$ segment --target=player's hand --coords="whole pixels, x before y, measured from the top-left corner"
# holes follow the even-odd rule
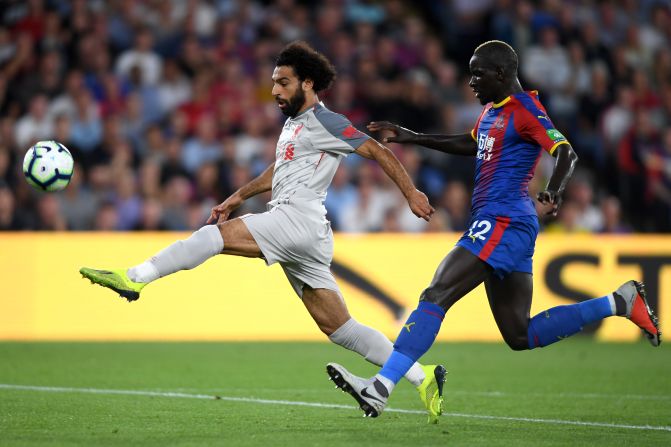
[[[220,223],[225,222],[233,211],[243,204],[243,200],[237,194],[233,194],[220,204],[212,208],[211,213],[207,221],[207,224]]]
[[[408,197],[408,203],[412,211],[416,216],[425,220],[430,221],[432,215],[434,214],[435,210],[430,204],[428,199],[426,195],[420,191],[415,189]]]
[[[405,143],[412,142],[417,133],[413,131],[387,121],[375,121],[368,124],[367,129],[372,132],[379,131],[387,131],[393,133],[393,136],[383,138],[381,142],[388,143],[386,142]]]
[[[560,206],[562,202],[562,197],[561,193],[554,191],[549,190],[545,190],[537,193],[537,199],[541,204],[546,205],[552,205],[546,215],[556,216]]]

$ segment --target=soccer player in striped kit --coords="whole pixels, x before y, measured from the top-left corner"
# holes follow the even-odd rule
[[[433,344],[447,309],[484,281],[491,310],[504,340],[515,351],[547,346],[580,331],[584,325],[615,315],[625,317],[641,328],[653,346],[659,346],[660,336],[657,319],[646,302],[644,284],[629,280],[612,293],[579,303],[551,308],[530,318],[532,295],[532,258],[539,225],[533,200],[529,197],[528,186],[542,152],[546,151],[556,158],[555,168],[546,189],[538,194],[537,199],[550,208],[549,213],[555,215],[561,204],[562,194],[578,158],[568,141],[553,125],[535,91],[523,91],[517,76],[518,58],[512,47],[502,41],[488,41],[476,48],[469,64],[471,74],[470,85],[484,108],[471,132],[459,135],[434,135],[420,134],[388,122],[373,122],[367,127],[372,131],[390,131],[395,135],[385,141],[416,144],[447,153],[476,157],[475,184],[472,201],[472,219],[470,227],[439,266],[431,283],[422,293],[418,307],[410,316],[395,343],[393,353],[377,375],[367,380],[355,376],[338,364],[327,364],[327,372],[337,385],[355,398],[366,416],[376,417],[383,411],[392,390],[407,368],[418,360]]]
[[[272,93],[280,109],[287,117],[276,147],[276,161],[261,174],[213,209],[208,223],[186,239],[175,242],[143,263],[128,269],[98,270],[84,267],[79,272],[93,282],[113,290],[130,301],[138,299],[141,290],[150,282],[178,271],[196,267],[211,257],[222,254],[262,258],[268,264],[279,263],[295,291],[320,329],[333,342],[358,353],[371,363],[382,365],[392,352],[392,343],[380,332],[358,322],[351,317],[329,267],[333,256],[333,236],[323,203],[329,186],[341,160],[352,153],[374,160],[397,185],[405,197],[410,208],[417,217],[429,220],[434,211],[425,195],[416,189],[408,174],[390,150],[353,127],[347,118],[329,110],[319,100],[318,93],[329,88],[335,78],[335,69],[325,57],[301,41],[286,46],[278,57],[272,77],[273,83]],[[415,365],[410,366],[405,376],[416,387],[432,422],[440,415],[445,371],[441,365]],[[269,190],[273,193],[266,213],[248,215],[229,220],[230,214],[248,198]],[[226,298],[226,288],[221,290],[222,299]]]

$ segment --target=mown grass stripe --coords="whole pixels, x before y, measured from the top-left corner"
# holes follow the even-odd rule
[[[173,392],[165,392],[138,390],[130,390],[60,387],[26,385],[8,384],[0,384],[0,389],[46,392],[77,393],[83,393],[107,395],[127,395],[157,397],[180,398],[215,400],[261,404],[301,406],[334,409],[357,409],[353,406],[325,403],[251,398],[253,397],[239,397]],[[533,423],[582,426],[622,429],[662,431],[671,431],[671,426],[634,425],[609,423],[536,418],[512,417],[488,415],[483,415],[456,413],[443,413],[446,416],[475,419],[498,420]],[[387,408],[385,412],[392,412],[410,414],[425,414],[424,411]]]

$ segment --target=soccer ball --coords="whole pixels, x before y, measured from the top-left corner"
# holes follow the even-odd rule
[[[23,165],[23,172],[26,179],[29,184],[37,189],[50,192],[62,190],[69,184],[73,173],[73,166],[74,162],[72,156],[67,148],[63,145],[55,141],[39,141],[28,150],[24,158]]]

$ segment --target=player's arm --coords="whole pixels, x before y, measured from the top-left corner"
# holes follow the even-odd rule
[[[562,200],[562,196],[567,183],[571,176],[578,159],[577,155],[569,143],[564,143],[557,146],[553,154],[556,158],[555,166],[546,189],[537,194],[537,198],[541,203],[553,205],[548,214],[556,215],[561,204]]]
[[[371,131],[391,131],[395,136],[385,138],[382,142],[393,142],[405,144],[414,144],[419,145],[442,152],[452,154],[468,156],[475,156],[477,152],[477,143],[469,133],[452,135],[430,134],[426,134],[418,133],[387,121],[382,121],[378,122],[372,122],[366,127]]]
[[[212,208],[210,217],[206,223],[222,222],[228,219],[229,215],[236,209],[246,200],[258,194],[271,190],[272,186],[272,180],[274,169],[274,162],[260,175],[240,188],[220,204]]]
[[[416,189],[410,177],[395,155],[387,148],[372,138],[366,141],[354,151],[365,158],[374,160],[381,166],[384,171],[397,185],[407,200],[412,211],[415,215],[428,221],[435,210],[429,203],[428,199],[425,194]]]

